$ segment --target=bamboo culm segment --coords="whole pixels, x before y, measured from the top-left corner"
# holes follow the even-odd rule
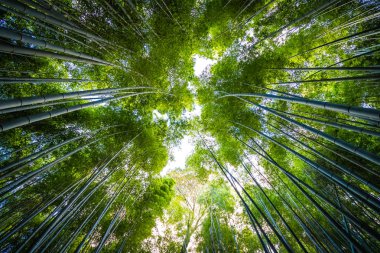
[[[30,0],[23,0],[27,5],[31,6],[37,10],[38,11],[46,14],[49,16],[59,20],[67,24],[67,25],[79,28],[78,26],[69,20],[63,15],[59,12],[54,10],[53,8],[49,8],[43,7],[41,5],[34,2]]]
[[[378,165],[380,165],[380,157],[376,155],[361,149],[352,145],[351,144],[339,139],[333,137],[325,133],[314,128],[297,121],[278,113],[274,110],[264,106],[262,106],[239,96],[239,94],[235,95],[230,94],[225,96],[232,96],[242,100],[243,101],[249,103],[273,114],[283,119],[284,120],[289,122],[300,127],[309,131],[314,134],[327,140],[353,153]],[[277,97],[279,96],[275,96],[273,97]]]
[[[32,78],[12,77],[0,77],[0,84],[8,84],[27,83],[32,83],[36,84],[41,83],[53,83],[72,82],[86,82],[91,81],[87,79],[83,79],[63,78]]]
[[[376,120],[380,120],[380,110],[369,108],[355,107],[332,103],[319,101],[315,100],[311,100],[303,98],[289,97],[273,95],[269,94],[251,93],[245,94],[228,94],[221,97],[225,97],[231,96],[238,97],[255,97],[266,98],[276,100],[280,100],[295,103],[308,105],[316,108],[320,108],[337,112],[347,114],[354,117],[358,117],[359,116]]]
[[[123,88],[115,88],[99,89],[93,90],[77,91],[65,93],[56,94],[41,96],[36,96],[16,99],[0,100],[0,110],[2,110],[16,107],[29,105],[43,103],[56,101],[64,99],[77,98],[90,95],[109,94],[116,94],[120,91],[138,89],[150,89],[150,87],[127,87]]]
[[[96,61],[90,60],[85,59],[72,56],[58,54],[56,53],[36,49],[21,47],[16,46],[0,42],[0,52],[2,52],[12,54],[22,55],[26,56],[41,57],[53,58],[61,60],[86,63],[88,64],[103,65],[105,64]]]
[[[100,105],[104,103],[113,101],[128,97],[146,94],[150,94],[155,92],[143,92],[139,93],[131,94],[113,98],[108,98],[98,101],[72,106],[67,108],[63,108],[41,113],[23,117],[8,121],[0,124],[1,130],[0,132],[2,132],[15,128],[26,125],[46,119],[52,118],[58,116],[90,107]]]
[[[380,137],[380,132],[373,131],[360,127],[358,127],[346,124],[324,121],[308,117],[302,116],[303,115],[298,115],[291,113],[275,110],[277,112],[292,116],[293,117],[304,119],[310,121],[316,122],[327,126],[331,126],[339,129],[343,129],[356,132],[374,136],[379,137]]]
[[[6,28],[0,27],[0,37],[23,42],[23,43],[27,43],[39,46],[39,47],[44,48],[77,57],[79,59],[83,58],[88,60],[98,62],[105,65],[114,65],[111,63],[103,60],[89,55],[84,53],[78,52],[59,46],[51,44],[43,40],[40,40],[32,37]]]
[[[273,143],[283,148],[288,151],[307,164],[319,172],[327,178],[333,182],[337,183],[347,191],[353,193],[351,194],[356,194],[362,198],[363,202],[367,202],[366,204],[371,207],[375,210],[379,212],[380,208],[380,203],[372,196],[366,192],[359,188],[351,184],[339,177],[333,174],[327,169],[320,165],[312,161],[298,152],[281,143],[267,135],[259,131],[247,126],[243,126],[264,137],[269,140]]]
[[[108,41],[75,27],[76,26],[71,26],[53,17],[51,17],[45,14],[35,10],[29,7],[14,0],[2,0],[2,3],[19,11],[28,15],[29,15],[46,22],[66,29],[77,33],[88,38],[102,42],[107,43],[108,43]]]

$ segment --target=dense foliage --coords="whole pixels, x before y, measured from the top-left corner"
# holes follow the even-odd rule
[[[377,252],[380,248],[380,139],[379,32],[380,5],[377,1],[357,0],[346,1],[340,0],[105,0],[0,0],[0,252],[326,252]],[[195,149],[186,161],[186,167],[162,171],[173,157],[173,148],[179,145],[184,137],[191,138]],[[213,61],[199,76],[193,72],[199,58]],[[201,115],[189,116],[197,108],[201,108]]]

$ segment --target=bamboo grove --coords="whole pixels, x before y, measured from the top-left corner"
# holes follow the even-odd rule
[[[378,252],[380,248],[380,101],[379,32],[380,2],[364,0],[182,0],[75,0],[0,0],[0,252],[359,252]],[[164,169],[174,158],[173,149],[189,137],[195,147],[187,158],[185,168]],[[198,58],[213,61],[200,75],[194,74]],[[201,115],[187,116],[198,107]]]

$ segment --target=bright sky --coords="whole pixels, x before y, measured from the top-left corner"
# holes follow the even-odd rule
[[[185,167],[186,160],[191,154],[194,150],[194,144],[196,144],[192,142],[191,136],[187,135],[186,134],[182,140],[181,140],[179,145],[171,149],[172,154],[174,158],[175,159],[171,161],[169,160],[168,164],[164,167],[161,173],[162,176],[167,174],[169,172],[177,168],[184,169]],[[195,106],[194,110],[186,112],[184,116],[185,117],[190,119],[195,117],[200,116],[201,111],[201,107],[199,105],[195,105]]]
[[[169,172],[177,168],[184,169],[185,167],[186,160],[191,154],[194,150],[194,144],[190,136],[186,135],[181,141],[179,145],[175,147],[171,150],[174,160],[168,162],[168,163],[164,168],[161,173],[161,175],[165,175]],[[195,54],[194,58],[194,74],[199,77],[200,77],[204,70],[208,67],[216,63],[216,61],[196,55]],[[195,105],[194,110],[186,112],[183,116],[189,119],[195,117],[200,116],[201,111],[201,107],[199,105]],[[160,117],[166,117],[161,115],[157,115]]]
[[[200,77],[202,73],[207,67],[212,65],[216,63],[216,60],[213,60],[208,58],[202,57],[198,55],[195,55],[193,59],[194,59],[195,64],[194,65],[194,74],[199,77]]]

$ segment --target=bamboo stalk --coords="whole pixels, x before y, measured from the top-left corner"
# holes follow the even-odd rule
[[[48,202],[30,213],[24,218],[20,220],[20,222],[16,225],[12,226],[12,229],[8,231],[3,231],[3,232],[0,236],[0,244],[4,243],[7,239],[17,232],[36,216],[42,212],[44,210],[50,205],[62,197],[71,190],[73,189],[85,179],[86,178],[82,178],[68,187],[58,195],[49,200]]]
[[[291,139],[295,141],[310,150],[313,154],[333,165],[339,169],[343,172],[349,175],[370,188],[379,194],[380,194],[380,189],[366,180],[364,179],[352,170],[347,168],[346,167],[339,164],[328,158],[310,146],[307,145],[298,139],[285,132],[278,128],[267,122],[268,126],[269,125],[278,131],[282,133]]]
[[[371,135],[373,136],[380,137],[380,132],[378,132],[370,130],[363,128],[341,123],[337,123],[326,121],[319,120],[314,118],[307,117],[300,115],[295,114],[281,111],[276,110],[277,112],[289,115],[294,117],[303,119],[315,122],[322,124],[326,126],[331,126],[339,129],[343,129],[365,134]]]
[[[273,110],[269,108],[252,102],[248,100],[241,98],[238,93],[237,95],[225,95],[228,96],[233,96],[256,106],[277,116],[289,122],[313,133],[351,152],[380,166],[380,158],[376,155],[368,152],[352,145],[342,140],[333,137],[316,129],[282,115]],[[370,111],[364,110],[368,108],[359,108],[356,112],[361,112],[359,109],[363,109],[365,113],[370,114],[375,114],[379,110],[371,109],[368,110]],[[315,101],[311,101],[316,103],[316,105],[324,107],[324,102]],[[346,110],[350,111],[350,108],[343,106],[342,111]],[[287,99],[293,100],[297,98],[284,98]],[[274,95],[264,95],[267,96],[272,96]],[[304,102],[304,100],[299,101]],[[337,109],[340,107],[336,108]]]
[[[255,178],[247,167],[242,161],[241,163],[243,167],[246,171],[247,173],[255,183],[258,187],[265,197],[269,202],[272,207],[280,218],[283,223],[287,229],[291,234],[296,241],[298,245],[299,245],[303,252],[307,252],[306,248],[304,246],[295,233],[275,206],[262,188],[260,184]]]
[[[91,90],[77,91],[65,93],[53,94],[41,96],[36,96],[20,98],[16,99],[0,100],[0,110],[11,108],[19,107],[29,105],[56,101],[64,99],[80,98],[86,96],[92,95],[107,94],[117,95],[118,92],[126,90],[138,89],[148,89],[151,87],[127,87],[123,88],[115,88],[99,89]]]
[[[303,194],[306,198],[310,200],[317,209],[328,219],[329,223],[339,231],[347,240],[352,241],[356,248],[360,250],[362,247],[349,235],[346,232],[341,226],[341,225],[334,220],[328,212],[315,201],[313,197],[304,190],[301,185],[308,189],[312,193],[328,204],[332,207],[337,211],[342,214],[365,231],[370,235],[375,238],[380,238],[380,234],[375,230],[370,227],[365,223],[362,222],[352,215],[343,209],[340,209],[337,205],[333,203],[327,198],[314,189],[309,185],[301,180],[290,172],[285,169],[274,160],[266,151],[262,149],[264,153],[263,155],[251,146],[243,142],[246,146],[255,152],[262,157],[271,164],[280,170]]]
[[[104,43],[108,43],[109,42],[99,37],[82,30],[74,26],[71,26],[53,17],[51,17],[45,14],[31,8],[15,0],[2,0],[2,4],[6,5],[15,9],[27,15],[29,15],[46,22],[79,34],[88,38],[99,41]]]
[[[268,219],[262,212],[262,210],[258,207],[256,203],[246,191],[244,188],[228,170],[222,165],[220,163],[216,158],[216,157],[206,143],[204,143],[209,151],[213,159],[217,164],[220,169],[230,183],[236,191],[237,193],[239,192],[234,185],[233,181],[237,183],[244,193],[249,199],[251,202],[256,208],[271,228],[283,245],[284,245],[288,252],[293,252],[292,248],[290,246],[287,241],[283,239],[279,233],[273,226],[273,225]]]
[[[23,33],[17,32],[6,28],[0,27],[0,37],[18,41],[25,43],[36,45],[42,48],[47,49],[80,58],[100,63],[106,65],[114,66],[115,65],[111,63],[90,55],[83,53],[74,51],[70,49],[63,47],[51,44],[43,40],[37,39],[27,35]]]
[[[139,93],[130,94],[117,97],[103,99],[101,100],[83,104],[53,110],[46,112],[36,114],[29,116],[22,117],[4,122],[0,124],[1,130],[0,132],[2,132],[15,128],[26,125],[46,119],[49,119],[58,116],[66,114],[72,112],[87,108],[100,105],[104,103],[113,101],[129,97],[146,94],[151,94],[156,92],[141,92]]]
[[[78,28],[78,26],[64,17],[60,12],[56,11],[52,8],[49,9],[44,6],[43,7],[41,3],[38,4],[30,0],[23,0],[21,1],[25,3],[30,6],[31,6],[37,10],[38,11],[46,14],[51,17],[59,20],[65,23],[70,26],[72,26]]]
[[[311,106],[316,108],[320,108],[350,115],[356,117],[360,116],[371,119],[376,120],[380,120],[380,110],[370,108],[356,107],[339,104],[307,99],[303,98],[289,97],[273,95],[269,94],[253,93],[242,93],[240,94],[227,94],[220,97],[220,98],[232,96],[235,97],[255,97],[266,98],[276,100],[280,100],[299,104],[303,104]],[[249,100],[244,100],[247,101]]]
[[[352,39],[363,38],[369,36],[376,35],[380,33],[379,27],[375,27],[375,28],[370,29],[355,33],[338,39],[325,43],[307,50],[300,53],[291,57],[292,58],[302,55],[306,53],[311,52],[315,50],[326,46],[330,46],[335,44],[343,42],[346,40]]]
[[[298,152],[290,148],[286,145],[278,141],[262,132],[247,126],[237,123],[237,124],[253,131],[269,140],[273,143],[283,148],[291,153],[301,160],[303,161],[326,177],[333,182],[338,184],[347,191],[357,195],[361,197],[363,202],[370,206],[379,212],[380,210],[380,203],[372,196],[366,192],[337,176],[333,174],[327,169],[304,156]]]
[[[347,77],[329,78],[314,80],[300,80],[284,82],[273,83],[273,84],[278,85],[288,84],[307,83],[329,82],[340,82],[347,81],[366,80],[376,80],[380,79],[380,76],[376,74],[372,74],[374,75],[353,76]]]
[[[372,71],[376,72],[380,71],[380,67],[373,66],[375,67],[305,67],[287,68],[271,68],[268,70],[276,70],[295,71],[300,71],[298,70],[307,71],[317,70],[336,71]]]
[[[53,83],[72,82],[88,82],[92,80],[87,79],[83,79],[63,78],[33,78],[13,77],[0,77],[0,84],[8,84],[27,83],[35,83],[33,84],[42,83]]]
[[[3,43],[0,43],[0,52],[12,54],[22,55],[25,56],[42,57],[53,58],[68,61],[80,62],[90,64],[100,65],[104,65],[105,64],[99,62],[80,58],[72,56],[58,54],[56,53],[45,51],[37,49],[28,48],[15,46]]]
[[[125,131],[114,133],[113,133],[96,139],[85,144],[67,153],[61,157],[43,166],[36,170],[32,171],[29,172],[17,178],[4,186],[4,187],[0,188],[0,195],[5,195],[11,192],[12,192],[13,195],[18,189],[16,191],[16,188],[27,183],[28,182],[33,178],[39,174],[49,169],[73,155],[93,144],[94,144],[105,138],[123,133],[125,133]]]

